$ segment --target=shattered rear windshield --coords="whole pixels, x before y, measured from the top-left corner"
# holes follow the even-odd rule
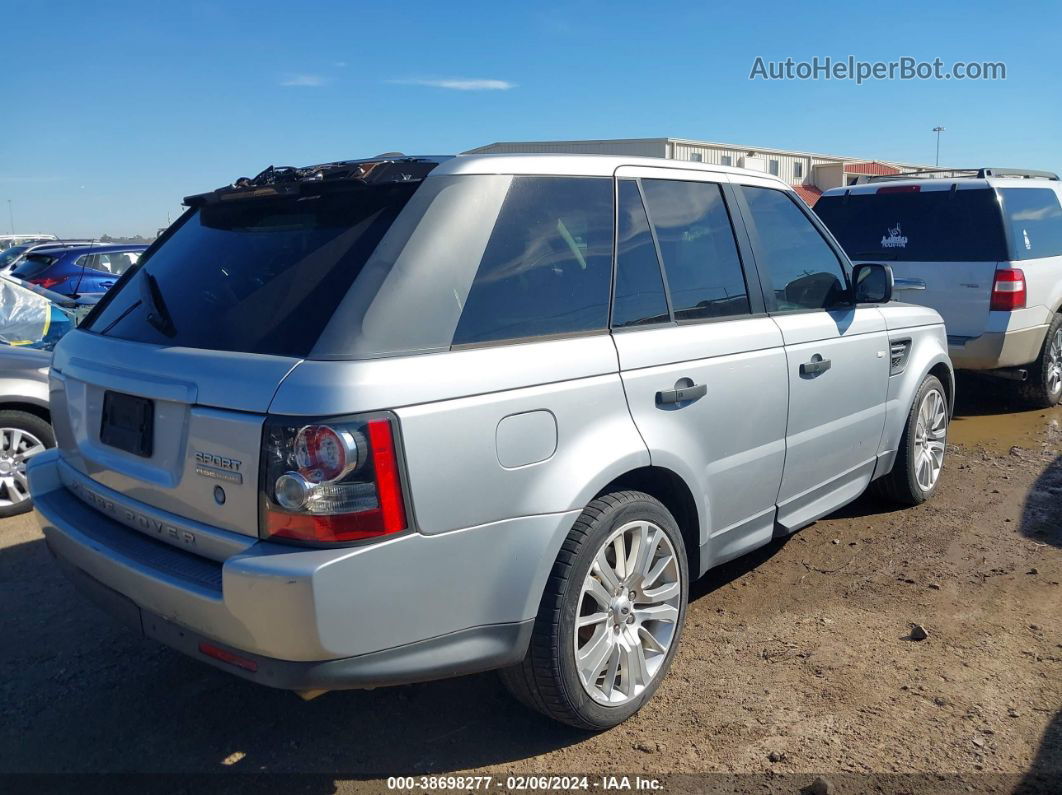
[[[134,341],[165,345],[297,357],[306,357],[362,267],[419,185],[418,181],[264,198],[244,198],[207,204],[186,214],[170,237],[119,282],[117,294],[89,321],[89,331]],[[160,302],[145,299],[140,270],[150,273],[170,321],[167,334],[148,318]]]

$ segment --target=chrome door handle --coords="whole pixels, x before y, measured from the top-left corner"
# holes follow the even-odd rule
[[[801,375],[817,375],[826,372],[831,368],[832,364],[831,360],[822,358],[819,354],[815,354],[810,361],[800,365],[800,371]]]
[[[926,283],[923,279],[905,278],[894,278],[894,290],[919,290],[923,291],[927,289]]]
[[[659,405],[670,404],[696,400],[704,396],[707,391],[707,387],[704,383],[699,385],[690,383],[688,386],[679,386],[677,383],[674,389],[659,391],[656,394],[656,403]]]

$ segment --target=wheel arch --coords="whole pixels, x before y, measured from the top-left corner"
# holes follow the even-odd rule
[[[631,470],[615,478],[597,492],[596,498],[615,491],[631,490],[644,492],[658,500],[666,507],[675,519],[682,534],[692,578],[696,578],[701,572],[700,536],[701,518],[692,490],[683,478],[672,470],[658,466],[648,465]]]
[[[954,372],[951,366],[947,363],[943,361],[938,361],[930,367],[926,374],[937,377],[940,381],[945,391],[945,395],[948,407],[948,413],[950,419],[954,414],[955,397],[956,389]]]
[[[51,425],[50,412],[47,406],[42,406],[36,403],[23,401],[0,401],[0,411],[11,410],[24,412],[36,416]]]

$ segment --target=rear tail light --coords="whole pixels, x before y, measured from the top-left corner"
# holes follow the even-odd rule
[[[316,543],[340,543],[364,540],[400,533],[408,527],[399,463],[395,422],[389,415],[371,417],[303,422],[280,419],[266,421],[263,439],[262,488],[263,496],[262,535],[269,538]]]
[[[990,309],[994,311],[1008,311],[1026,308],[1026,284],[1023,271],[1019,269],[1009,269],[1001,268],[996,270],[991,298]]]
[[[46,289],[49,289],[58,285],[67,280],[67,276],[61,276],[59,277],[46,277],[35,279],[29,279],[30,283],[34,284]]]

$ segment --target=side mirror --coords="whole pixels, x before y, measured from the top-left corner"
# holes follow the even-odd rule
[[[889,264],[863,264],[856,266],[854,271],[855,297],[857,304],[866,303],[882,304],[887,303],[892,299],[894,284],[893,272]]]

